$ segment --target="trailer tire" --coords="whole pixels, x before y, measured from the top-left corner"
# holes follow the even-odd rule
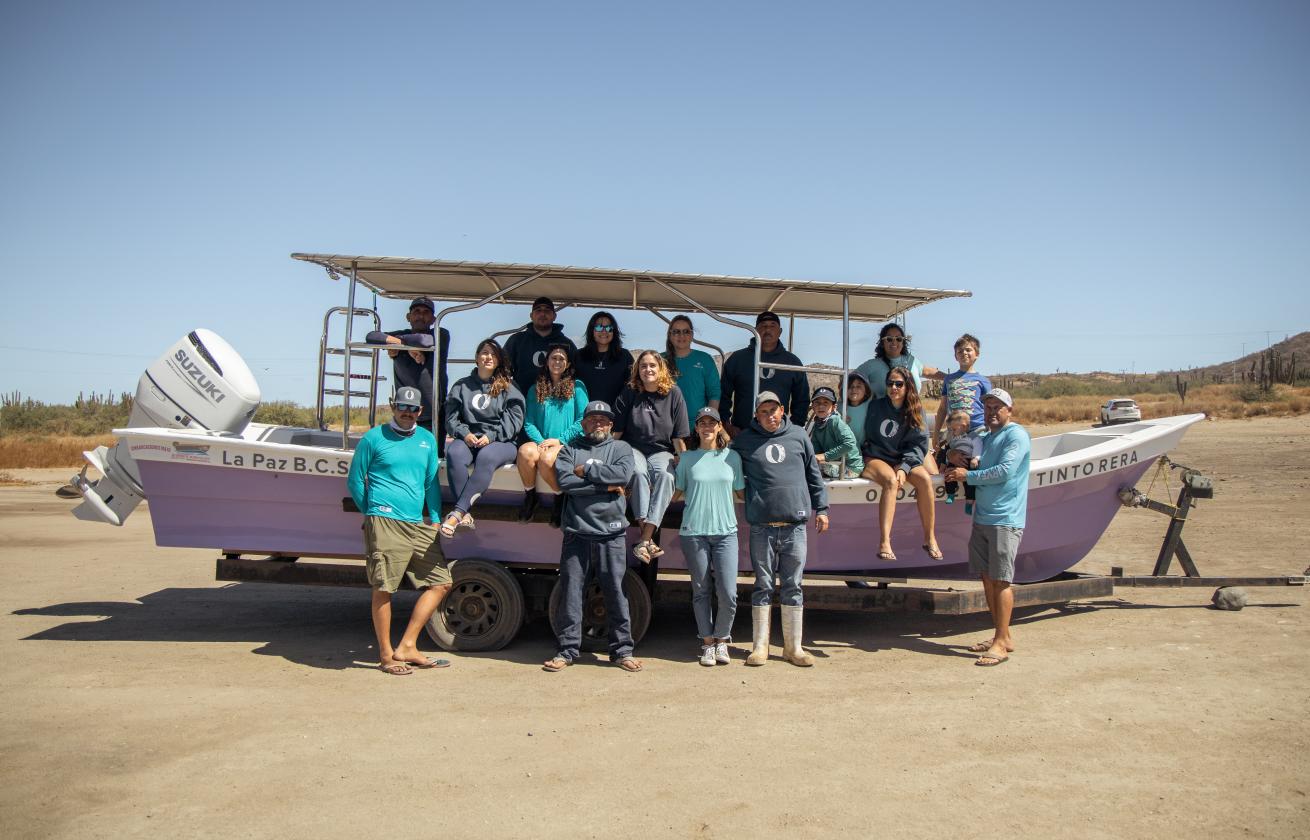
[[[608,639],[604,598],[597,583],[589,582],[584,590],[583,607],[582,649],[589,651],[605,651],[608,646]],[[623,590],[629,605],[631,633],[634,645],[642,640],[649,627],[653,608],[650,593],[640,574],[628,567],[623,580]],[[555,629],[562,593],[558,580],[551,591],[548,610],[551,627]]]
[[[472,652],[499,650],[516,637],[524,621],[525,605],[522,589],[512,573],[498,563],[485,560],[471,559],[455,562],[452,572],[452,588],[427,625],[428,636],[444,650]]]

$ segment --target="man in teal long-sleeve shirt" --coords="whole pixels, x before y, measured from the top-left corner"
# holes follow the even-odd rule
[[[982,451],[977,469],[950,468],[944,477],[948,481],[964,481],[977,487],[973,525],[969,545],[969,567],[980,574],[995,627],[994,637],[976,644],[969,649],[981,654],[975,665],[994,666],[1005,662],[1014,648],[1009,626],[1013,605],[1012,585],[1015,569],[1015,560],[1025,525],[1030,464],[1030,437],[1024,428],[1011,420],[1013,402],[1009,392],[998,388],[990,391],[983,397],[984,421],[989,433],[982,440]]]
[[[433,525],[424,523],[423,510],[426,501],[430,521],[440,520],[440,491],[436,442],[431,432],[416,425],[422,406],[421,393],[414,387],[399,387],[392,402],[393,420],[364,434],[356,448],[347,479],[348,488],[357,508],[363,513],[368,582],[372,587],[372,618],[378,645],[380,668],[390,675],[409,675],[415,666],[423,669],[449,666],[449,660],[428,658],[416,649],[418,635],[451,588],[451,573]],[[391,645],[391,597],[405,577],[421,593],[399,645]]]

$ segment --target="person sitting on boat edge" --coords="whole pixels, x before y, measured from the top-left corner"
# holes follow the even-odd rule
[[[744,499],[744,480],[740,453],[727,447],[731,441],[724,431],[718,410],[711,406],[703,406],[698,413],[694,427],[699,439],[697,448],[685,452],[679,459],[675,475],[676,496],[686,496],[679,536],[691,581],[693,610],[702,644],[699,662],[702,666],[726,665],[730,663],[729,645],[736,612],[738,565],[738,526],[734,501]],[[717,594],[717,610],[711,615],[711,600]]]
[[[978,455],[981,451],[982,435],[970,429],[971,417],[970,411],[962,409],[952,410],[946,421],[947,440],[941,448],[938,460],[946,468],[954,466],[970,469],[976,468],[978,463]],[[943,485],[946,504],[953,504],[959,488],[959,482],[946,480]],[[965,515],[971,515],[976,494],[976,487],[965,483]]]
[[[873,357],[860,364],[857,368],[871,387],[871,397],[875,399],[886,396],[885,381],[892,368],[898,366],[905,367],[911,372],[916,391],[922,392],[922,378],[943,379],[945,375],[937,368],[924,366],[910,351],[911,339],[898,324],[891,322],[881,328]]]
[[[496,469],[514,461],[518,450],[515,442],[524,425],[524,399],[512,382],[505,354],[498,342],[488,337],[477,346],[474,371],[454,384],[446,400],[445,430],[451,438],[446,451],[447,480],[455,502],[440,528],[441,535],[454,538],[456,527],[473,528],[474,523],[470,508],[490,486]]]
[[[819,535],[829,527],[827,492],[811,442],[800,427],[789,422],[779,396],[767,390],[759,395],[754,421],[732,441],[732,448],[741,456],[746,489],[745,517],[749,526],[749,550],[756,581],[752,594],[752,650],[745,664],[760,666],[768,661],[771,607],[775,577],[779,578],[781,610],[785,659],[795,665],[805,667],[815,664],[812,655],[803,649],[803,600],[802,579],[807,553],[806,525],[812,513]]]
[[[604,597],[610,661],[630,673],[642,670],[642,663],[635,658],[628,601],[622,588],[627,569],[625,533],[628,525],[625,494],[634,472],[633,450],[628,444],[613,437],[614,411],[603,401],[593,401],[587,405],[582,423],[583,432],[564,445],[555,461],[556,477],[564,495],[561,528],[563,535],[559,568],[560,607],[552,627],[557,639],[557,653],[541,666],[548,672],[559,672],[573,663],[580,655],[584,612],[584,591],[589,577],[595,576]]]
[[[678,457],[685,450],[689,427],[686,405],[680,390],[674,383],[664,358],[653,349],[638,353],[633,376],[615,406],[614,437],[624,439],[634,450],[635,469],[632,496],[633,516],[640,530],[639,540],[634,547],[634,557],[646,563],[664,553],[653,539],[660,526],[673,494],[674,470]]]
[[[525,396],[529,394],[537,378],[538,371],[544,366],[546,353],[552,344],[566,344],[574,354],[577,349],[572,340],[565,336],[561,326],[556,323],[556,309],[550,297],[540,296],[533,303],[529,322],[519,331],[511,335],[506,341],[505,350],[510,362],[516,387]]]
[[[988,433],[982,440],[982,448],[977,469],[950,468],[945,477],[951,480],[964,481],[978,488],[969,547],[969,568],[980,575],[995,628],[993,638],[975,643],[969,650],[981,654],[975,664],[982,666],[996,666],[1006,661],[1015,648],[1010,628],[1016,558],[1025,527],[1031,454],[1031,442],[1027,431],[1012,420],[1013,401],[1007,390],[996,388],[984,396],[985,423]]]
[[[436,530],[422,520],[425,501],[434,521],[439,517],[441,501],[436,440],[430,432],[416,424],[421,411],[421,392],[406,385],[397,390],[391,404],[393,419],[366,432],[357,445],[347,475],[347,488],[358,510],[364,515],[364,540],[367,579],[372,589],[371,610],[381,670],[390,675],[409,675],[414,667],[425,669],[449,666],[449,660],[429,658],[417,650],[417,637],[451,589],[451,565],[443,554]],[[398,646],[391,646],[391,597],[405,578],[421,592]]]
[[[810,394],[808,376],[800,371],[784,371],[769,367],[769,363],[800,366],[803,362],[780,343],[781,326],[779,317],[770,310],[757,315],[756,329],[760,337],[760,369],[755,371],[754,338],[745,347],[734,352],[724,361],[720,391],[720,412],[725,418],[725,427],[732,438],[753,422],[752,396],[758,383],[758,391],[770,391],[778,395],[785,412],[789,413],[793,424],[800,427],[805,425]]]
[[[668,324],[664,358],[685,400],[689,418],[698,416],[700,409],[706,406],[718,409],[721,393],[721,375],[712,357],[706,352],[693,348],[694,324],[688,315],[675,315]],[[694,445],[695,431],[688,440],[688,446]]]
[[[524,498],[518,514],[519,521],[529,521],[538,505],[537,479],[538,475],[557,494],[549,523],[558,528],[563,499],[557,495],[560,489],[555,479],[554,463],[561,446],[582,432],[581,420],[588,402],[588,391],[583,383],[576,380],[570,346],[554,343],[548,350],[545,361],[527,398],[527,409],[523,432],[527,439],[519,447],[517,453],[517,468],[524,487]]]
[[[577,353],[574,364],[577,370],[577,379],[585,384],[589,399],[603,401],[612,406],[630,378],[633,361],[632,356],[623,346],[623,336],[616,319],[608,311],[597,311],[588,321],[583,347]]]
[[[836,412],[836,393],[826,385],[815,389],[811,402],[811,420],[808,430],[823,477],[831,479],[858,477],[864,471],[864,464],[853,432]]]
[[[943,381],[941,398],[935,420],[934,427],[945,440],[946,420],[948,414],[957,411],[967,411],[970,416],[969,431],[982,431],[985,427],[982,397],[993,389],[989,379],[974,370],[980,351],[980,340],[966,332],[956,340],[953,347],[954,357],[960,366],[958,370],[946,375]]]
[[[866,466],[862,476],[873,481],[880,486],[879,511],[880,541],[877,554],[877,560],[889,562],[898,560],[891,545],[891,534],[898,495],[906,481],[914,488],[916,504],[923,529],[923,549],[934,562],[944,559],[935,537],[935,502],[931,476],[925,466],[929,441],[922,408],[911,372],[907,368],[896,366],[888,375],[884,384],[886,396],[871,401],[866,417],[864,454]]]
[[[864,431],[866,416],[872,393],[868,380],[859,371],[852,371],[847,379],[847,412],[843,418],[854,436],[858,447],[862,451],[865,440]]]
[[[422,396],[422,413],[417,422],[425,428],[430,428],[433,420],[433,353],[414,350],[403,352],[399,350],[387,350],[388,354],[393,360],[394,387],[416,387]],[[385,332],[379,330],[370,332],[365,336],[368,343],[431,349],[434,345],[433,330],[435,319],[435,306],[429,297],[418,297],[412,301],[406,317],[411,328]],[[449,331],[443,327],[440,331],[440,353],[442,360],[438,385],[437,416],[444,419],[445,414],[442,405],[449,387],[446,365],[449,355],[451,337]]]

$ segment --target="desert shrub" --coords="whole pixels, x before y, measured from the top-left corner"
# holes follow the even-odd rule
[[[28,398],[16,391],[0,396],[0,436],[15,434],[39,434],[84,436],[104,434],[116,427],[125,426],[131,411],[133,399],[130,394],[123,394],[116,398],[112,392],[102,396],[92,391],[88,397],[80,394],[72,405],[52,405]]]

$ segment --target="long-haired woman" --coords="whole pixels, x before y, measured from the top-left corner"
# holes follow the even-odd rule
[[[863,476],[877,483],[881,489],[879,505],[880,542],[877,556],[880,561],[897,560],[891,545],[891,531],[895,514],[897,495],[907,481],[915,490],[916,502],[923,529],[923,550],[934,560],[943,559],[935,535],[935,503],[931,475],[923,463],[930,446],[922,408],[912,373],[908,368],[897,366],[891,369],[884,380],[885,396],[870,402],[866,417],[864,454],[866,462]]]
[[[741,498],[744,485],[741,456],[731,448],[716,407],[705,406],[698,413],[695,426],[699,447],[682,455],[676,468],[675,490],[686,498],[679,536],[692,583],[692,604],[702,645],[699,661],[701,665],[730,664],[728,647],[737,604],[738,546],[735,500]],[[717,611],[711,612],[711,599],[717,593]]]
[[[518,449],[517,467],[524,486],[524,499],[518,515],[522,521],[530,519],[538,504],[536,482],[539,477],[558,494],[560,490],[553,466],[560,448],[581,433],[581,422],[588,400],[586,385],[577,380],[570,347],[561,343],[549,346],[532,391],[528,396],[524,428],[527,439]],[[556,523],[562,507],[557,497],[551,523]]]
[[[439,529],[446,538],[453,537],[458,526],[472,528],[474,523],[469,511],[472,505],[490,485],[496,469],[513,461],[517,450],[514,442],[524,425],[524,398],[513,384],[504,349],[497,341],[488,337],[477,346],[474,371],[454,384],[445,400],[445,424],[447,433],[453,438],[446,451],[448,483],[456,502]]]
[[[613,407],[617,398],[631,377],[632,365],[632,356],[623,346],[622,334],[616,319],[608,311],[598,311],[589,319],[583,346],[578,352],[576,360],[577,378],[585,384],[590,400],[602,400]]]
[[[632,508],[640,530],[640,538],[633,553],[640,561],[646,562],[664,553],[652,539],[671,500],[676,459],[687,448],[684,439],[690,434],[685,402],[669,371],[666,361],[658,351],[646,350],[638,354],[630,382],[620,395],[615,406],[614,436],[627,442],[633,448],[635,468],[632,490]]]
[[[721,392],[720,373],[713,359],[708,353],[693,348],[694,327],[691,318],[686,315],[677,315],[670,320],[667,333],[665,359],[685,400],[689,417],[697,416],[701,408],[707,406],[718,408]]]

